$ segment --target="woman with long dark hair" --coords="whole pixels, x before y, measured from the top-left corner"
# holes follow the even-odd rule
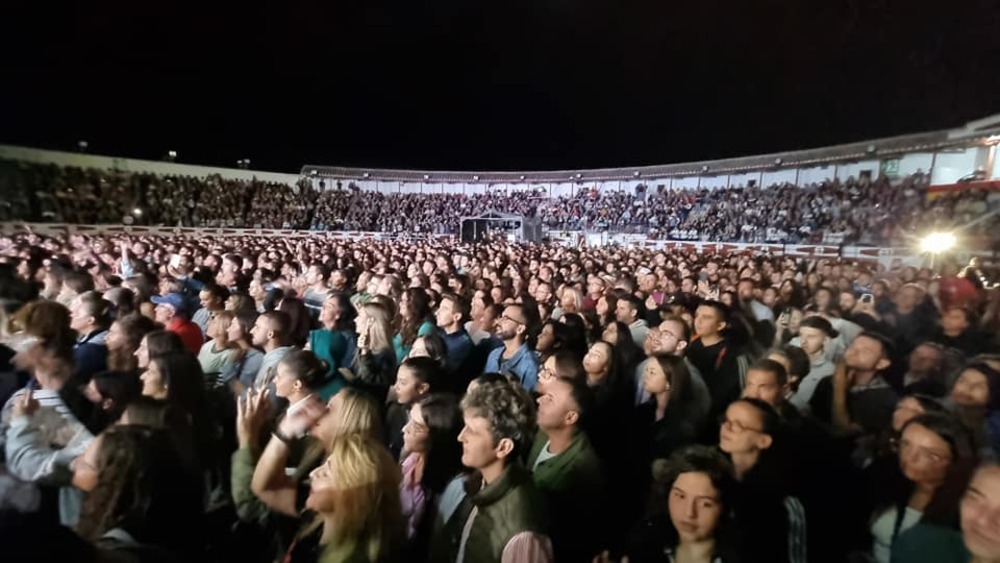
[[[409,288],[403,293],[399,303],[399,330],[393,337],[392,342],[396,355],[396,361],[401,362],[408,354],[416,338],[433,332],[434,325],[429,319],[431,315],[430,299],[424,290],[417,288]]]
[[[92,465],[97,479],[85,498],[77,528],[79,534],[102,549],[147,552],[167,561],[196,557],[201,546],[202,489],[199,475],[186,465],[169,432],[142,426],[129,425],[112,427],[99,436],[94,459],[78,458],[77,464]]]
[[[119,318],[112,323],[105,340],[108,351],[108,366],[109,370],[121,372],[138,370],[138,359],[135,355],[144,337],[151,332],[157,329],[158,325],[150,319],[144,316],[136,314],[131,314]]]
[[[408,521],[408,534],[412,561],[426,560],[437,500],[447,485],[462,469],[461,459],[462,448],[457,438],[463,426],[462,412],[456,397],[446,394],[431,394],[414,404],[410,411],[410,421],[403,427],[404,448],[409,454],[401,463],[403,479],[400,488],[403,512]]]
[[[976,458],[968,432],[956,419],[945,413],[927,413],[913,418],[903,426],[899,441],[898,463],[894,471],[871,485],[868,490],[871,498],[876,500],[870,523],[872,538],[872,556],[877,563],[890,562],[892,544],[899,534],[921,522],[953,528],[957,528],[959,498],[976,464]]]
[[[200,364],[194,356],[183,352],[173,352],[151,358],[149,366],[141,376],[143,395],[165,401],[178,410],[182,415],[189,426],[190,438],[195,447],[201,469],[210,468],[212,459],[217,455],[216,444],[217,429],[208,407]]]
[[[319,321],[322,327],[310,332],[307,348],[327,364],[327,371],[325,380],[319,391],[320,396],[326,401],[344,386],[345,382],[338,370],[343,367],[349,367],[356,351],[357,339],[354,323],[356,312],[348,297],[343,292],[333,292],[328,295],[319,314]]]
[[[622,374],[632,374],[644,358],[643,350],[634,343],[629,326],[620,321],[613,321],[606,326],[602,334],[602,340],[614,346],[617,363]]]
[[[184,353],[186,350],[180,338],[176,333],[163,330],[155,330],[148,333],[142,338],[138,347],[135,352],[136,362],[138,370],[146,370],[148,367],[152,358],[169,353]]]
[[[141,395],[142,386],[136,372],[117,372],[109,371],[95,374],[83,391],[84,396],[95,406],[91,420],[83,422],[92,433],[96,435],[112,424],[118,421],[127,406],[137,397]]]

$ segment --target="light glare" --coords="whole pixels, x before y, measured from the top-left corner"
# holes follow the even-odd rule
[[[954,247],[956,243],[956,238],[952,233],[936,232],[928,235],[922,239],[921,244],[922,251],[937,254],[946,252]]]

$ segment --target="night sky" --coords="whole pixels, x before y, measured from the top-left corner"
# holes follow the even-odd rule
[[[658,164],[794,149],[953,126],[1000,111],[1000,13],[995,0],[932,2],[924,0],[773,0],[765,2],[590,0],[472,1],[294,0],[229,6],[214,2],[143,2],[116,0],[60,6],[41,2],[16,2],[0,20],[0,43],[5,47],[0,92],[0,142],[69,149],[85,138],[95,153],[158,159],[174,148],[181,162],[233,166],[238,158],[251,158],[253,168],[295,172],[305,163],[357,166],[487,170],[577,168]]]

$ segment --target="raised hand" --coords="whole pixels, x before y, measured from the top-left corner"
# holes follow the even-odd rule
[[[237,435],[240,447],[254,447],[260,443],[260,435],[268,418],[270,403],[267,398],[267,393],[266,389],[259,391],[250,388],[245,395],[237,399],[237,414],[236,425]]]

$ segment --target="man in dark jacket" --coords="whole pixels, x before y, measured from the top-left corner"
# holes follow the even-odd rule
[[[517,384],[504,380],[479,385],[463,399],[462,406],[465,425],[458,437],[463,446],[462,463],[474,471],[451,482],[442,495],[432,541],[431,560],[455,562],[498,562],[550,563],[552,559],[551,544],[546,534],[544,502],[529,473],[519,461],[530,442],[534,428],[532,401],[526,391]]]
[[[589,561],[601,548],[604,476],[600,461],[589,440],[579,425],[593,401],[590,390],[582,379],[560,376],[547,382],[538,401],[538,423],[539,429],[528,457],[527,468],[532,471],[535,484],[545,497],[551,514],[551,534],[557,561]]]

